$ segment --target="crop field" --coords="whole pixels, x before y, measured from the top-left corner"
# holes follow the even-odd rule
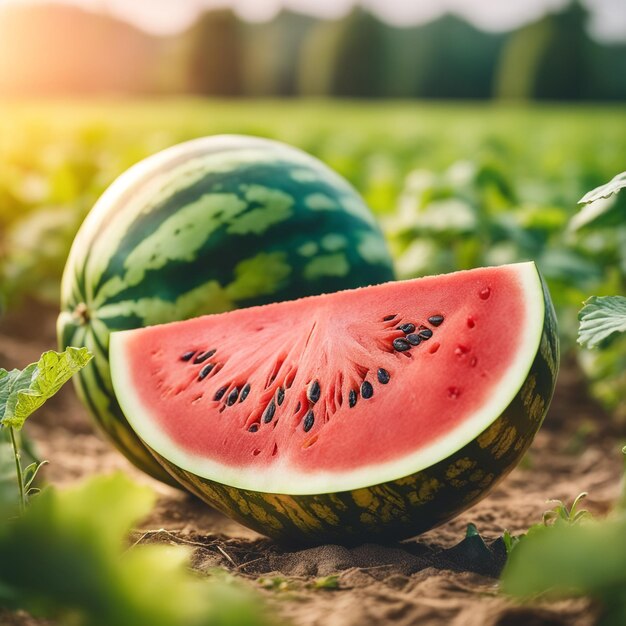
[[[384,102],[159,100],[150,102],[115,100],[89,102],[0,102],[0,369],[0,556],[0,625],[29,626],[53,623],[104,626],[240,625],[275,624],[346,626],[370,623],[479,626],[540,625],[611,626],[626,622],[626,499],[622,491],[626,420],[626,311],[617,304],[605,336],[588,327],[584,346],[578,340],[580,310],[587,298],[626,295],[626,191],[582,205],[581,197],[626,170],[626,109],[616,106],[503,105]],[[373,210],[392,253],[396,276],[401,279],[534,260],[549,286],[558,322],[562,361],[555,394],[543,426],[517,468],[485,499],[452,520],[414,539],[394,544],[297,546],[277,544],[201,503],[197,498],[152,480],[137,470],[98,433],[70,384],[23,424],[3,384],[3,370],[21,369],[57,347],[55,323],[59,310],[61,277],[74,236],[97,199],[116,177],[142,158],[178,142],[212,134],[246,134],[280,140],[311,153],[347,179]],[[81,354],[45,366],[59,378],[37,393],[36,409],[86,363],[90,356]],[[20,496],[25,523],[5,522],[3,505]],[[21,446],[25,474],[16,495],[14,448]],[[73,590],[53,575],[60,569],[70,572]],[[21,443],[4,435],[20,431]],[[37,472],[41,458],[49,462]]]

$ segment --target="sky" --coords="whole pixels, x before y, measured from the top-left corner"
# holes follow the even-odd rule
[[[187,28],[200,12],[208,8],[230,6],[242,17],[251,20],[268,20],[282,8],[286,8],[327,18],[340,17],[357,4],[366,7],[388,22],[397,25],[408,25],[428,21],[446,12],[455,12],[482,28],[488,30],[507,30],[536,19],[548,11],[558,9],[566,5],[569,0],[359,0],[259,0],[56,0],[64,3],[78,5],[92,10],[103,11],[126,20],[154,34],[173,34]],[[626,0],[582,0],[591,12],[590,32],[601,40],[614,41],[626,41]],[[42,0],[0,0],[0,6],[13,3],[38,2]]]

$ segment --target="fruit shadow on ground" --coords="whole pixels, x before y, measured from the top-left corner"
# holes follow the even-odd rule
[[[278,613],[297,626],[349,626],[373,623],[468,626],[550,626],[554,625],[589,626],[595,622],[596,608],[583,598],[524,607],[504,599],[498,592],[497,578],[477,573],[482,567],[459,560],[448,550],[463,539],[467,524],[473,522],[489,544],[506,530],[518,534],[540,519],[548,499],[556,498],[571,502],[580,491],[590,492],[585,506],[598,516],[607,512],[618,492],[621,467],[619,434],[604,413],[586,396],[583,379],[571,363],[563,365],[554,401],[544,425],[523,463],[486,499],[456,519],[414,540],[390,546],[370,545],[348,549],[334,544],[305,549],[281,547],[232,521],[191,497],[159,484],[140,474],[94,433],[86,413],[70,388],[66,389],[36,416],[29,431],[43,457],[52,460],[45,477],[56,486],[68,485],[89,475],[120,470],[151,486],[159,493],[158,506],[131,538],[135,541],[186,544],[194,549],[192,567],[209,575],[224,569],[262,592]],[[55,310],[29,302],[22,311],[0,322],[0,366],[21,368],[55,345]],[[42,626],[47,623],[24,615],[0,615],[0,624],[14,626]]]

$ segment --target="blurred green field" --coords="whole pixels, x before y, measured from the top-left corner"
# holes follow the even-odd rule
[[[535,259],[548,279],[556,305],[566,349],[573,345],[579,304],[590,295],[624,293],[626,281],[625,195],[606,202],[612,209],[571,222],[581,195],[626,169],[626,109],[618,106],[552,106],[381,102],[279,101],[210,101],[186,99],[145,102],[116,100],[92,102],[7,102],[0,104],[0,271],[4,305],[16,306],[26,293],[56,301],[61,270],[75,231],[101,192],[118,174],[146,155],[183,140],[215,133],[244,133],[280,139],[316,155],[351,181],[379,216],[395,257],[400,278],[483,265]],[[616,406],[615,390],[608,389],[609,405]]]

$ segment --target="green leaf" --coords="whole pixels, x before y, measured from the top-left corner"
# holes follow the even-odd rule
[[[626,187],[626,172],[622,172],[613,178],[612,180],[605,184],[600,186],[589,192],[579,201],[579,204],[586,204],[594,202],[602,198],[607,198]]]
[[[340,583],[339,575],[328,575],[330,576],[321,577],[314,580],[312,585],[314,589],[318,589],[331,590],[339,589]]]
[[[624,206],[612,198],[598,200],[590,204],[583,206],[580,211],[573,216],[570,221],[568,227],[570,231],[578,231],[587,227],[598,228],[610,228],[618,226],[624,222]]]
[[[585,303],[578,316],[580,324],[579,326],[578,343],[589,348],[608,345],[616,333],[626,333],[626,297],[620,296],[611,296],[601,297],[591,296]]]
[[[0,369],[0,425],[21,429],[26,419],[50,398],[55,395],[72,376],[79,371],[92,359],[93,355],[85,348],[69,348],[61,353],[51,351],[44,353],[38,362],[27,366],[23,371],[15,370],[9,372]]]
[[[15,609],[24,609],[37,616],[82,626],[181,626],[255,626],[263,623],[263,616],[255,599],[236,584],[201,578],[189,572],[189,551],[186,547],[154,544],[128,546],[128,531],[140,520],[147,516],[155,502],[155,494],[148,488],[135,485],[119,473],[109,477],[98,477],[68,491],[45,490],[19,518],[10,523],[0,518],[0,603]]]
[[[622,516],[600,521],[590,521],[584,524],[563,524],[539,527],[516,546],[511,555],[502,575],[502,588],[505,593],[520,597],[527,597],[547,592],[556,596],[579,595],[590,595],[605,604],[604,624],[626,624],[626,569],[623,564],[626,553],[626,517]]]
[[[6,406],[13,386],[21,371],[18,370],[8,371],[0,368],[0,426],[3,422],[3,418],[6,410]]]
[[[505,530],[502,536],[503,544],[504,542],[506,552],[508,557],[512,551],[520,542],[523,539],[524,535],[512,535],[509,530]]]

